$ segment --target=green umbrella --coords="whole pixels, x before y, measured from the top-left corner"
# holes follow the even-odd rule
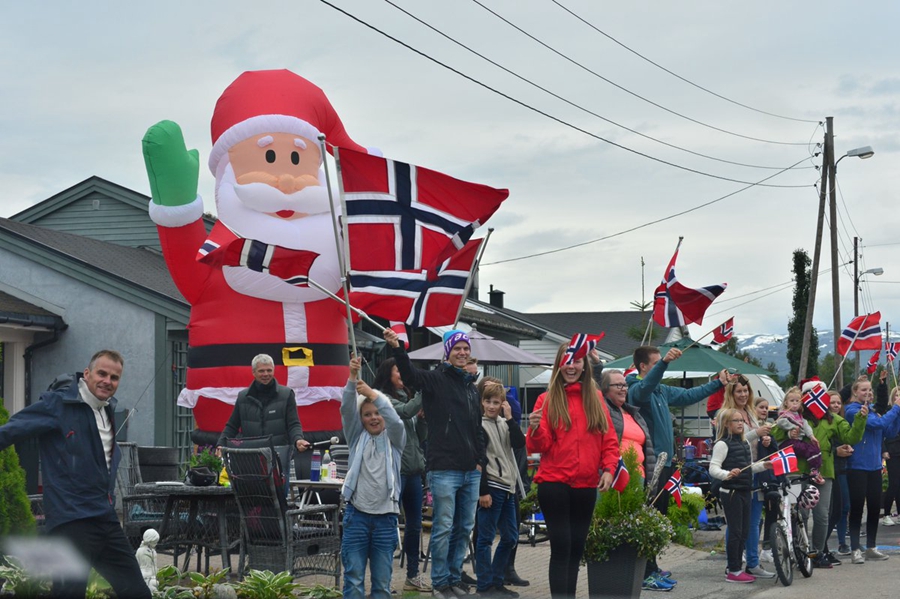
[[[661,355],[665,356],[666,352],[673,347],[682,349],[684,353],[680,358],[670,363],[668,367],[669,378],[687,373],[688,378],[712,374],[726,368],[732,368],[743,374],[756,374],[773,376],[772,372],[736,358],[723,352],[717,351],[709,346],[697,343],[688,338],[684,338],[675,342],[659,346]],[[604,368],[617,369],[623,370],[632,365],[632,356],[626,356],[605,364]]]

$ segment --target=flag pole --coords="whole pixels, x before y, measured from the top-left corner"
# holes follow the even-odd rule
[[[719,328],[723,325],[727,323],[733,316],[732,316],[721,324],[716,327],[708,332],[698,339],[693,341],[689,346],[685,347],[682,351],[683,352],[692,347],[698,343],[703,339],[714,333],[715,330]]]
[[[359,356],[351,313],[354,308],[350,305],[348,276],[349,264],[349,243],[346,229],[347,225],[346,218],[341,219],[343,224],[344,250],[342,252],[338,223],[330,180],[330,176],[326,158],[325,135],[321,133],[318,138],[328,193],[330,210],[333,229],[342,285],[344,293],[344,302],[346,306],[347,323],[350,342],[354,355]],[[342,214],[346,215],[344,204],[343,186],[341,180],[340,171],[339,150],[337,146],[333,146],[342,211]],[[336,298],[319,285],[310,280],[310,284]]]
[[[474,274],[477,270],[490,237],[494,230],[493,228],[489,228],[486,235],[483,239],[478,254],[471,267],[456,316],[455,317],[453,327],[456,328],[458,324],[467,297],[471,289],[474,278]]]
[[[348,307],[350,311],[358,315],[360,318],[365,320],[382,331],[386,331],[386,327],[385,327],[370,317],[363,311],[353,306],[344,298],[338,296],[311,279],[307,279],[309,284],[328,296],[330,298]]]
[[[859,334],[865,326],[868,318],[869,314],[866,314],[862,322],[856,331],[851,342],[848,347],[847,352],[851,350]],[[839,364],[835,370],[834,376],[828,386],[828,388],[831,388],[837,378],[838,374],[841,370],[845,361],[846,361],[846,353],[842,358]]]

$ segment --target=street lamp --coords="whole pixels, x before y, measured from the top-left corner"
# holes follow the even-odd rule
[[[830,220],[832,283],[833,324],[835,347],[835,356],[837,356],[837,344],[842,326],[840,317],[839,292],[837,217],[837,210],[835,194],[836,184],[836,175],[838,163],[844,158],[849,156],[864,159],[872,158],[874,151],[870,146],[863,146],[849,151],[835,162],[830,163],[829,208]],[[833,132],[832,135],[826,135],[826,143],[830,143],[830,152],[825,153],[833,159],[834,155],[833,146]],[[843,386],[843,379],[842,368],[836,374],[836,384],[838,389]]]

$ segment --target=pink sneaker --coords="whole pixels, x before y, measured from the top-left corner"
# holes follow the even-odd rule
[[[744,572],[732,573],[729,572],[726,576],[726,582],[733,583],[750,583],[755,582],[756,578],[755,576],[748,574]]]

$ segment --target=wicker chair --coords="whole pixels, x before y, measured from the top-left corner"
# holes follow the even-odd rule
[[[223,448],[225,464],[241,515],[242,547],[238,570],[242,576],[246,568],[277,572],[288,571],[295,578],[312,575],[334,576],[335,586],[339,588],[341,576],[339,516],[339,505],[315,505],[298,509],[287,506],[281,482],[282,474],[271,448],[237,449]]]
[[[142,480],[138,457],[138,449],[136,443],[126,442],[118,443],[122,455],[116,478],[116,494],[121,502],[123,526],[124,532],[132,545],[136,550],[140,546],[144,532],[150,528],[160,530],[164,512],[165,499],[158,496],[134,494],[135,485],[140,484]]]

